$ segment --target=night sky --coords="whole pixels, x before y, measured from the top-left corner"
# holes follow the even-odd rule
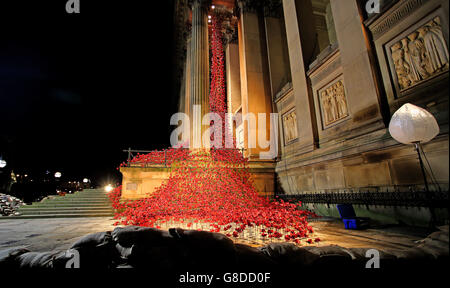
[[[100,182],[109,177],[118,177],[115,168],[128,156],[121,151],[128,148],[152,150],[169,147],[170,133],[174,128],[169,125],[170,116],[176,110],[175,89],[173,78],[173,10],[171,1],[141,1],[81,0],[81,14],[67,14],[65,10],[66,0],[54,1],[2,1],[0,8],[0,152],[8,161],[8,166],[18,173],[38,174],[47,171],[60,171],[67,177],[90,178]]]

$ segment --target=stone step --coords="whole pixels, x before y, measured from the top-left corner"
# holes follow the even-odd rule
[[[100,197],[109,198],[109,196],[104,194],[73,194],[67,195],[66,193],[66,196],[72,196],[77,197],[75,196],[90,197]]]
[[[102,192],[88,192],[78,191],[80,192],[77,192],[66,194],[67,195],[84,194],[82,195],[107,195],[110,193]]]
[[[66,194],[63,196],[55,195],[53,196],[57,196],[53,198],[62,198],[79,197],[99,197],[108,198],[108,196],[107,195],[99,194],[95,195],[91,194],[81,194],[83,193],[77,194],[77,193],[75,194]]]
[[[102,201],[98,200],[92,201],[83,201],[77,200],[69,201],[71,200],[63,201],[52,201],[48,200],[50,201],[41,202],[38,204],[55,204],[55,205],[67,203],[68,204],[108,204],[111,202],[107,201]]]
[[[103,190],[100,189],[96,190],[87,190],[76,192],[73,194],[67,194],[64,196],[58,196],[28,205],[22,206],[19,210],[20,216],[16,216],[0,217],[0,219],[22,219],[45,218],[61,218],[84,217],[112,217],[114,214],[114,209],[112,208],[110,200]]]
[[[50,199],[42,201],[43,202],[53,202],[57,203],[62,202],[72,202],[76,201],[81,202],[85,201],[86,202],[109,202],[109,199],[94,198],[88,199],[90,198],[67,198],[65,199]]]
[[[96,209],[101,210],[109,210],[113,211],[114,210],[111,206],[107,206],[106,205],[102,206],[73,206],[75,207],[69,206],[26,206],[20,208],[19,210],[20,212],[31,211],[39,211],[56,210],[75,211],[96,210]]]
[[[49,199],[43,200],[46,201],[60,202],[73,201],[110,201],[109,199],[105,198],[89,197],[91,198],[79,197],[68,197],[63,199],[59,198]]]
[[[56,205],[52,206],[34,206],[30,208],[21,208],[17,211],[21,212],[26,211],[45,210],[56,210],[54,209],[70,211],[77,210],[85,210],[104,209],[114,209],[110,206],[105,205],[101,206],[98,205],[94,206],[79,206],[81,205],[75,206],[69,206],[65,205],[63,206],[59,205]]]
[[[98,192],[92,193],[88,192],[78,191],[79,192],[69,193],[64,194],[67,195],[109,195],[109,193],[103,192]]]
[[[111,206],[111,203],[109,202],[90,202],[88,201],[84,202],[80,202],[69,201],[65,202],[44,202],[34,203],[30,205],[25,205],[21,207],[41,206],[59,206],[57,205],[64,206],[70,206],[74,207],[79,206]]]
[[[73,194],[65,194],[65,196],[60,196],[56,195],[54,196],[61,197],[65,197],[78,196],[95,197],[108,197],[108,195],[107,194],[103,194],[102,192],[102,194],[98,193],[99,194],[82,193],[75,193]]]
[[[69,213],[67,214],[48,214],[30,215],[14,216],[10,216],[0,217],[0,222],[1,220],[14,219],[30,219],[49,218],[71,218],[92,217],[110,217],[114,216],[110,213],[101,213],[81,214],[77,214]]]
[[[40,203],[38,205],[37,203],[30,205],[22,206],[21,209],[27,209],[33,207],[33,208],[46,207],[110,207],[112,206],[108,203]]]
[[[90,196],[88,195],[96,196],[100,195],[104,196],[108,196],[108,194],[106,193],[92,193],[80,192],[77,192],[73,193],[69,193],[65,194],[65,196],[78,195],[86,195]]]
[[[28,215],[38,215],[57,214],[61,215],[66,214],[81,214],[85,215],[100,214],[106,214],[113,215],[113,210],[109,209],[105,209],[85,210],[71,210],[47,209],[43,209],[45,210],[41,210],[29,211],[31,210],[23,211],[19,211],[23,216]]]

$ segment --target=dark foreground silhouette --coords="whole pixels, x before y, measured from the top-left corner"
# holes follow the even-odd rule
[[[230,272],[235,271],[300,271],[307,268],[356,269],[364,269],[371,257],[366,254],[370,248],[345,248],[338,246],[311,246],[299,247],[289,243],[281,244],[272,244],[258,248],[237,244],[223,234],[191,230],[173,229],[166,231],[145,227],[130,226],[117,228],[112,231],[96,233],[85,236],[75,243],[66,251],[32,252],[22,248],[13,248],[0,251],[0,269],[37,268],[66,268],[66,266],[74,266],[74,254],[79,255],[79,268],[102,269],[127,268],[143,268],[151,272],[198,271]],[[449,246],[448,226],[443,226],[413,247],[403,250],[379,250],[380,268],[391,269],[410,267],[442,267],[448,264]]]

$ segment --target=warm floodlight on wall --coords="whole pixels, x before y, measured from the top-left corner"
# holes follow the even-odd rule
[[[112,185],[111,184],[107,184],[109,185],[106,185],[104,189],[105,189],[105,191],[109,193],[110,192],[114,189]]]

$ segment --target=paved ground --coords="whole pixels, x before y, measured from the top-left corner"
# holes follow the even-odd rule
[[[113,230],[114,228],[113,224],[117,221],[110,217],[92,217],[90,218],[65,218],[43,219],[18,219],[4,220],[0,221],[0,249],[4,249],[10,247],[24,246],[32,251],[47,251],[56,249],[64,250],[68,248],[81,237],[87,234],[98,232]]]
[[[338,245],[347,248],[360,248],[389,249],[403,249],[412,247],[417,245],[416,241],[426,237],[431,233],[428,233],[427,229],[401,226],[384,226],[374,227],[370,229],[362,230],[345,230],[341,221],[318,221],[312,223],[315,237],[319,237],[321,240],[320,245]]]
[[[11,247],[24,246],[33,251],[65,250],[71,246],[71,244],[86,234],[105,231],[109,231],[114,229],[113,223],[116,221],[110,217],[94,217],[90,218],[69,218],[47,219],[18,219],[4,220],[0,221],[0,250]],[[333,220],[319,220],[311,223],[315,230],[313,237],[319,237],[322,241],[315,245],[321,246],[334,244],[349,248],[352,247],[358,247],[382,249],[390,248],[397,249],[403,249],[414,246],[416,241],[424,238],[428,235],[424,229],[413,229],[405,227],[382,227],[360,231],[350,231],[343,228],[342,222]]]

